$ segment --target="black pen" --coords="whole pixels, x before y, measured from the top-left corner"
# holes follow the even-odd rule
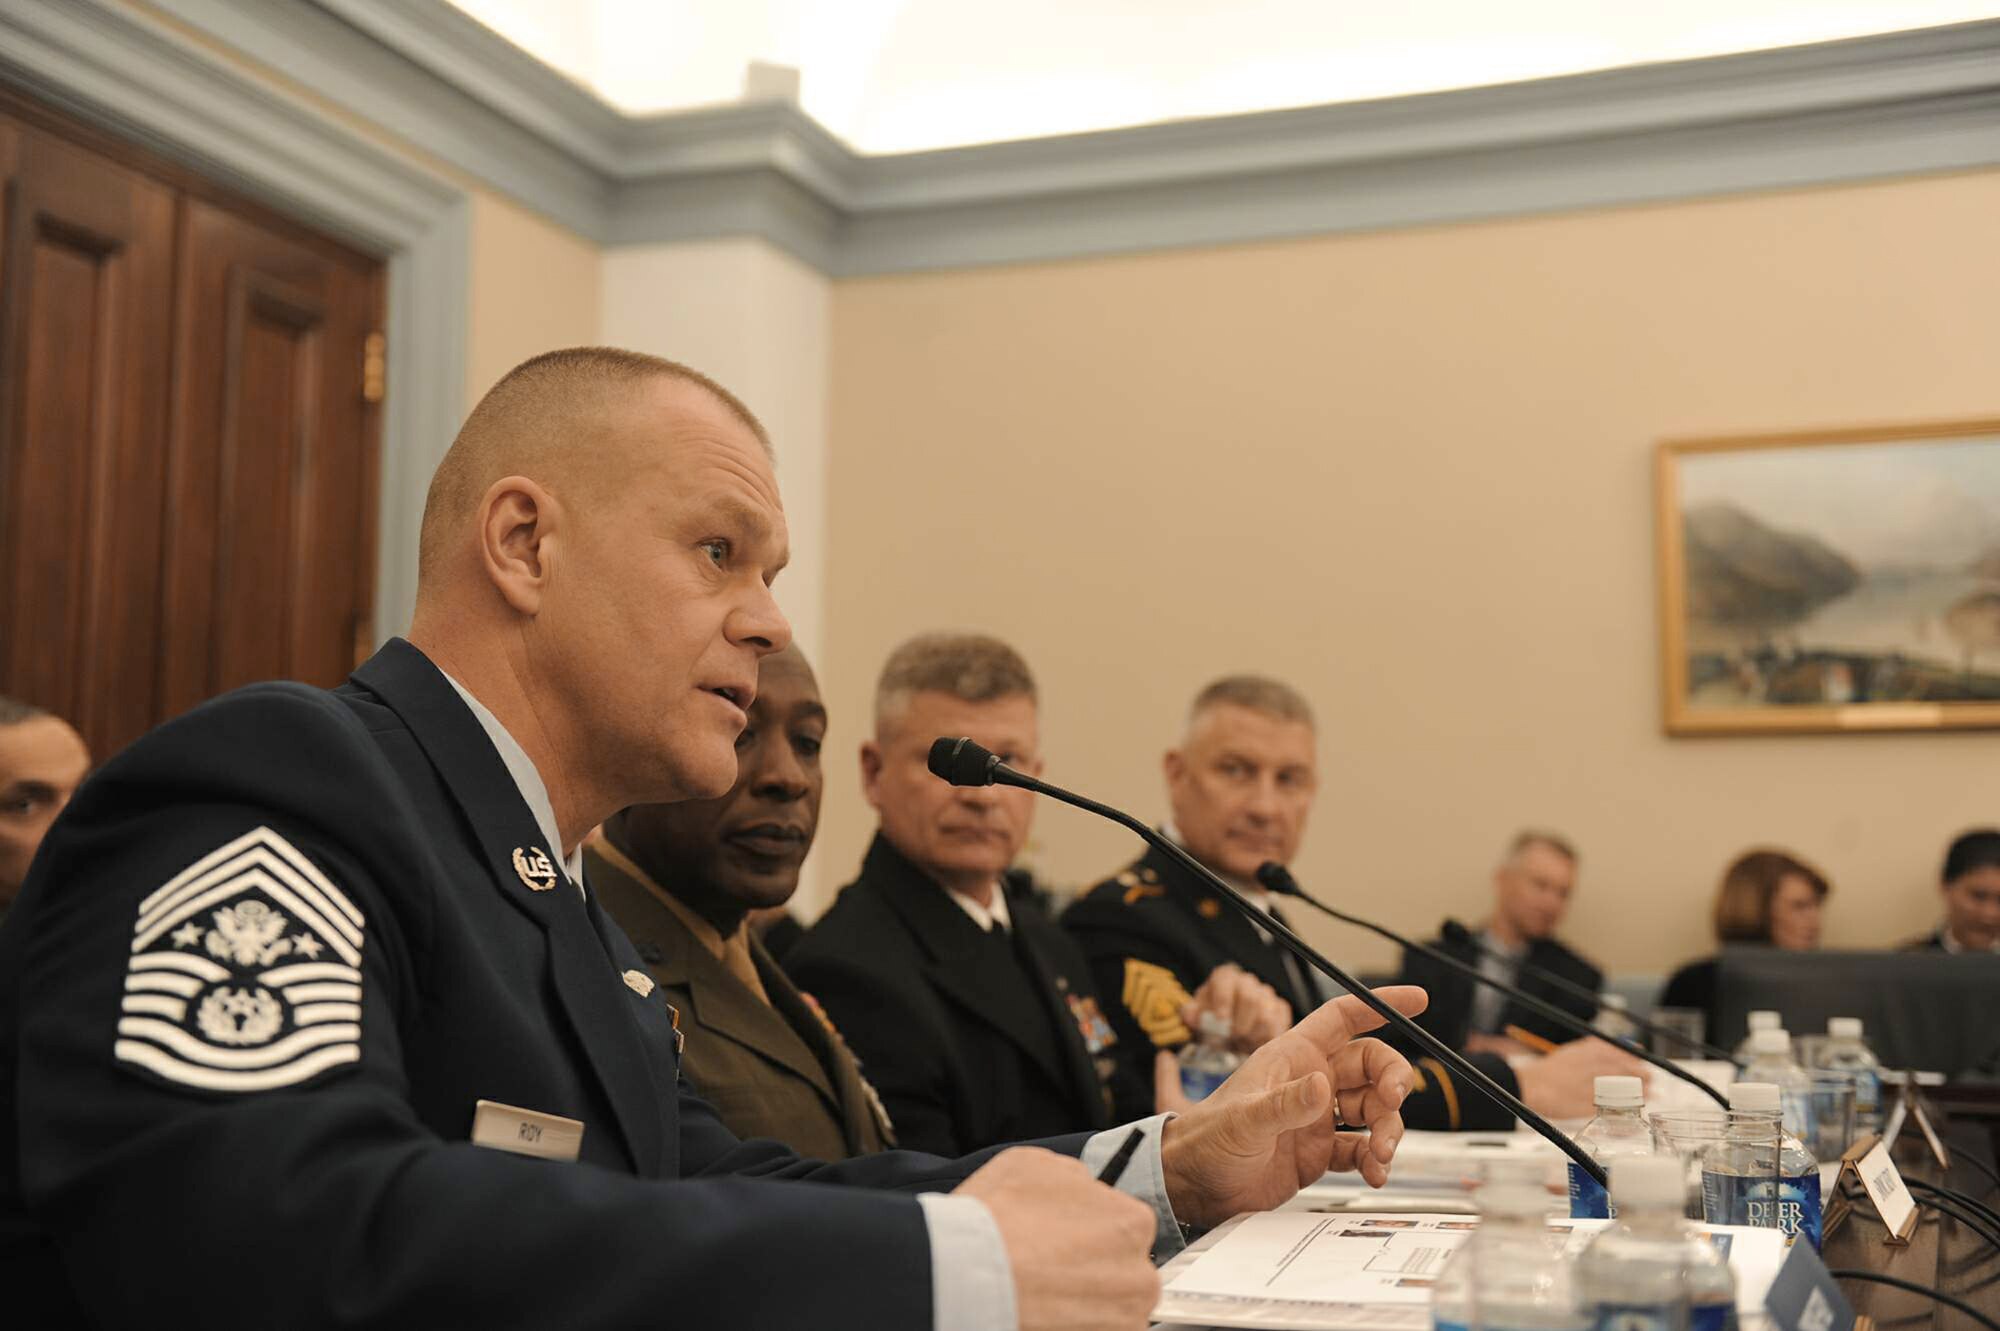
[[[1108,1186],[1115,1186],[1146,1136],[1142,1128],[1135,1127],[1123,1141],[1097,1176],[1097,1181]]]

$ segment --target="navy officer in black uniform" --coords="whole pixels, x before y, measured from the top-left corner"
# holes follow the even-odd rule
[[[1090,1178],[1121,1138],[1112,1132],[955,1161],[901,1152],[830,1166],[731,1136],[678,1076],[679,1023],[630,944],[591,898],[578,853],[587,830],[623,806],[725,792],[760,660],[790,638],[768,586],[786,557],[784,517],[761,426],[730,394],[681,366],[629,353],[582,348],[536,358],[512,372],[476,407],[436,475],[426,507],[416,621],[332,693],[283,683],[241,689],[165,725],[104,765],[55,824],[0,937],[0,1288],[33,1325],[201,1325],[205,1327],[780,1325],[955,1328],[1142,1323],[1158,1288],[1147,1253],[1237,1210],[1272,1205],[1328,1164],[1384,1179],[1410,1071],[1353,1010],[1332,1005],[1268,1045],[1215,1097],[1176,1119],[1151,1118],[1118,1193]],[[1368,1134],[1334,1134],[1333,1094]]]
[[[859,873],[788,956],[786,972],[821,1003],[861,1059],[904,1145],[949,1156],[1000,1142],[1104,1126],[1155,1110],[1155,1062],[1124,1058],[1081,950],[1045,913],[1023,879],[1007,872],[1026,842],[1036,801],[1032,793],[1009,787],[954,787],[935,779],[926,766],[929,746],[940,735],[968,735],[1022,770],[1040,770],[1038,690],[1026,661],[1007,643],[980,633],[931,633],[912,639],[892,652],[877,681],[873,735],[860,746],[863,791],[881,819]],[[1292,1011],[1264,986],[1240,973],[1204,974],[1188,1004],[1244,1010],[1255,1023],[1251,1047],[1290,1027]]]
[[[1184,739],[1164,759],[1172,817],[1166,830],[1179,844],[1279,922],[1296,925],[1253,877],[1266,860],[1289,864],[1298,853],[1317,788],[1317,744],[1313,714],[1304,696],[1281,680],[1238,674],[1217,680],[1199,692],[1190,710]],[[1081,897],[1064,915],[1063,923],[1085,949],[1121,1040],[1139,1058],[1186,1043],[1191,1031],[1179,1014],[1189,985],[1221,963],[1233,963],[1269,984],[1301,1015],[1324,1000],[1321,978],[1194,876],[1150,848],[1146,854]],[[1480,1069],[1544,1114],[1588,1115],[1595,1074],[1637,1071],[1643,1066],[1600,1040],[1576,1041],[1545,1058],[1476,1054]],[[1438,1130],[1502,1129],[1512,1125],[1507,1111],[1480,1091],[1461,1084],[1438,1059],[1414,1056],[1416,1083],[1403,1113],[1412,1126]]]

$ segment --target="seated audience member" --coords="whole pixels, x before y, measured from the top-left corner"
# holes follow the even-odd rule
[[[1116,1060],[1117,1038],[1101,1010],[1088,967],[1076,946],[1006,874],[1029,834],[1034,796],[1012,787],[954,788],[928,772],[928,750],[936,737],[968,735],[1024,772],[1040,771],[1036,686],[1024,660],[1003,642],[980,635],[940,634],[915,638],[892,653],[877,684],[874,737],[861,747],[862,790],[881,820],[858,876],[790,953],[786,972],[822,1004],[880,1090],[902,1146],[951,1156],[997,1142],[1102,1127],[1114,1112],[1148,1113],[1155,1104],[1151,1076]],[[1220,977],[1198,997],[1222,1009],[1259,1007],[1257,993],[1241,975]],[[1274,998],[1262,1005],[1265,1037],[1285,1029],[1287,1012]]]
[[[1904,950],[1935,950],[1951,953],[2000,951],[2000,829],[1980,829],[1961,834],[1949,847],[1940,877],[1946,918],[1933,932],[1903,944]]]
[[[1117,875],[1096,885],[1066,912],[1063,924],[1083,946],[1101,993],[1114,997],[1112,1023],[1133,1064],[1186,1043],[1191,1032],[1179,1014],[1187,989],[1227,962],[1270,984],[1298,1014],[1322,1002],[1330,986],[1199,880],[1156,851],[1150,850]],[[1222,678],[1200,691],[1189,712],[1184,738],[1163,760],[1171,817],[1166,834],[1279,923],[1291,923],[1253,877],[1265,860],[1289,864],[1299,851],[1317,785],[1316,733],[1312,712],[1303,695],[1280,681],[1248,675]],[[1638,1072],[1644,1066],[1601,1040],[1575,1042],[1544,1059],[1477,1055],[1479,1068],[1544,1114],[1568,1117],[1589,1114],[1594,1075]],[[1439,1061],[1402,1046],[1420,1075],[1402,1113],[1412,1127],[1450,1130],[1506,1127],[1510,1120],[1498,1103],[1458,1081]]]
[[[39,708],[0,695],[0,918],[4,918],[21,886],[42,839],[88,771],[91,759],[83,740],[67,722]]]
[[[838,1161],[894,1145],[881,1105],[837,1033],[778,968],[745,921],[750,912],[781,907],[793,894],[816,828],[823,785],[820,756],[827,720],[811,668],[795,647],[763,659],[747,725],[737,740],[738,774],[734,787],[719,799],[635,806],[613,816],[585,846],[586,880],[606,911],[625,931],[680,1018],[683,1073],[738,1138],[774,1138],[806,1157]]]
[[[1494,909],[1487,921],[1471,938],[1432,940],[1432,946],[1589,1023],[1596,1006],[1542,978],[1549,973],[1594,993],[1602,986],[1602,971],[1554,937],[1574,889],[1577,866],[1575,851],[1563,838],[1547,832],[1524,831],[1515,837],[1494,875]],[[1528,1047],[1507,1033],[1516,1029],[1544,1043],[1561,1044],[1575,1038],[1575,1031],[1417,953],[1403,955],[1400,982],[1420,985],[1430,994],[1430,1004],[1418,1020],[1428,1030],[1455,1048],[1507,1054],[1524,1052]]]
[[[1804,952],[1818,948],[1824,901],[1831,888],[1826,878],[1813,867],[1782,851],[1764,849],[1744,853],[1727,868],[1718,889],[1712,921],[1716,938],[1721,945],[1760,945]],[[1658,1001],[1658,1006],[1694,1009],[1704,1013],[1705,1039],[1716,1029],[1717,958],[1711,957],[1686,964],[1671,976]]]

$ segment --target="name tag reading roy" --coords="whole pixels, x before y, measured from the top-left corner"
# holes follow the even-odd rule
[[[520,1108],[489,1100],[481,1100],[477,1102],[471,1139],[475,1145],[546,1159],[572,1161],[579,1159],[581,1141],[585,1125],[577,1120]]]

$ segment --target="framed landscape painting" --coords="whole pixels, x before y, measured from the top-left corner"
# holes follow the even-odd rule
[[[1808,434],[1669,441],[1658,446],[1656,468],[1664,723],[1669,734],[2000,727],[2000,418]]]

